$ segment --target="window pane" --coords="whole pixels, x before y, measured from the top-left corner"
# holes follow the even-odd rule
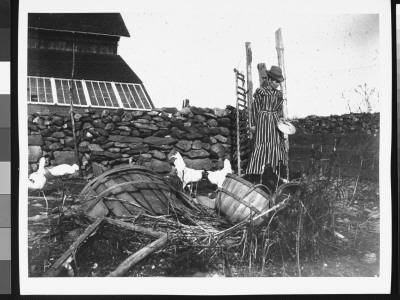
[[[105,103],[102,96],[98,82],[93,82],[93,85],[96,96],[100,106],[105,106]]]
[[[53,99],[52,92],[51,83],[50,79],[46,78],[45,80],[44,78],[45,90],[47,101],[47,103],[53,103]]]
[[[143,103],[145,108],[147,109],[151,109],[151,107],[145,94],[143,90],[141,85],[135,85],[136,88],[138,92],[139,96]]]
[[[98,106],[98,103],[96,99],[92,85],[92,82],[86,82],[86,84],[88,91],[90,99],[91,104],[94,106]]]
[[[30,102],[30,79],[28,76],[27,83],[27,101]]]
[[[141,85],[136,85],[136,87],[138,91],[138,93],[143,103],[145,108],[147,109],[151,109],[151,106],[148,100],[146,95],[143,90]]]
[[[30,101],[33,102],[38,102],[38,98],[37,85],[37,79],[35,78],[30,78],[30,89],[31,87],[30,94]]]
[[[38,86],[38,101],[40,102],[44,102],[45,104],[46,100],[45,96],[44,79],[42,78],[37,78]]]
[[[77,90],[75,84],[73,84],[72,92],[72,96],[73,104],[79,105],[80,103],[78,96]],[[68,79],[69,84],[71,84],[71,83]]]
[[[65,104],[65,101],[63,93],[62,88],[61,80],[55,80],[56,86],[57,96],[59,105],[60,104]]]
[[[75,81],[76,87],[80,100],[80,104],[83,105],[87,105],[87,104],[81,81]]]
[[[110,97],[105,86],[105,84],[106,83],[103,82],[99,83],[100,87],[105,103],[106,106],[111,107],[112,107],[112,105]]]
[[[135,89],[134,85],[129,85],[129,88],[135,100],[136,106],[139,108],[143,108],[143,106],[139,97]]]
[[[124,93],[122,89],[121,84],[116,84],[116,87],[119,94],[124,107],[125,108],[130,108],[130,105],[128,103]]]
[[[69,88],[68,81],[66,80],[62,80],[63,94],[65,101],[66,104],[70,104],[69,93]]]
[[[114,91],[111,84],[108,82],[107,81],[106,85],[108,92],[111,98],[112,103],[114,107],[119,107],[119,103],[118,102],[115,93],[114,95]]]
[[[136,105],[134,100],[131,94],[130,94],[128,86],[125,84],[122,85],[122,86],[126,96],[130,104],[131,108],[137,108],[137,105]]]

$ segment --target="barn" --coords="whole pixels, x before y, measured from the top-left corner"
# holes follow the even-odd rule
[[[121,37],[127,38],[131,37],[120,13],[31,13],[28,17],[28,87],[27,92],[28,112],[39,111],[46,108],[51,112],[69,109],[71,98],[76,111],[84,110],[88,108],[109,109],[140,110],[147,111],[154,108],[152,101],[144,86],[143,82],[118,53],[118,44]]]

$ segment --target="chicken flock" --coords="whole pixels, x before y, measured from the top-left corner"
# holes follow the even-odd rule
[[[227,159],[224,160],[224,165],[221,170],[213,171],[198,170],[187,167],[180,153],[176,152],[171,158],[177,171],[177,177],[181,180],[183,192],[187,186],[190,186],[190,194],[193,194],[193,187],[195,187],[195,194],[197,194],[197,186],[199,181],[205,176],[206,176],[210,183],[216,185],[218,189],[222,188],[226,175],[233,172],[230,161]],[[43,192],[43,188],[46,186],[47,178],[56,177],[73,174],[80,169],[77,164],[70,165],[64,164],[52,167],[45,167],[46,160],[43,156],[39,161],[38,170],[30,175],[28,179],[28,188],[31,190],[37,190]]]
[[[190,194],[194,193],[193,192],[193,184],[196,187],[195,194],[197,194],[197,187],[198,183],[206,174],[207,178],[212,184],[217,185],[217,190],[221,188],[226,177],[226,175],[233,172],[230,161],[227,159],[224,160],[224,165],[223,169],[215,171],[196,170],[191,168],[187,167],[180,153],[176,151],[176,154],[172,155],[170,159],[174,159],[174,165],[177,171],[177,175],[182,183],[183,191],[190,183]]]

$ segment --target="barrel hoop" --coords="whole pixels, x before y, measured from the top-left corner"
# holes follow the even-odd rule
[[[256,213],[259,214],[262,212],[255,207],[247,203],[241,199],[236,195],[231,192],[226,190],[227,189],[221,188],[220,187],[220,192],[224,193],[233,198],[242,204],[249,208]]]
[[[103,197],[107,194],[112,190],[119,187],[130,184],[147,183],[154,183],[153,181],[145,180],[137,180],[139,181],[126,182],[118,184],[109,188],[97,195],[95,199],[87,209],[86,211],[90,211],[101,199]],[[160,184],[162,184],[161,182]]]
[[[258,185],[254,186],[253,184],[242,178],[234,174],[230,173],[229,173],[225,176],[228,178],[230,178],[237,181],[238,182],[246,186],[251,189],[252,188],[258,187],[261,185]],[[268,199],[270,197],[267,193],[260,189],[258,189],[257,192],[261,194],[263,196]]]
[[[98,185],[100,185],[102,180],[109,175],[117,173],[123,171],[132,171],[136,173],[134,174],[140,174],[155,178],[162,180],[164,180],[162,176],[157,173],[153,171],[143,167],[134,165],[127,165],[129,166],[124,166],[112,169],[105,172],[90,181],[84,188],[78,196],[78,201],[80,202],[84,202],[94,189],[96,189]],[[171,188],[173,189],[168,183],[164,183],[167,185]]]

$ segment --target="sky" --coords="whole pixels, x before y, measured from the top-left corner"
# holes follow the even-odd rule
[[[268,8],[265,1],[252,0],[253,5],[244,6],[237,1],[227,9],[225,1],[215,1],[222,5],[218,6],[211,1],[191,1],[187,4],[176,0],[170,3],[179,3],[179,9],[154,9],[154,1],[139,3],[121,11],[122,15],[131,37],[121,39],[118,52],[142,80],[156,107],[170,106],[181,108],[183,99],[189,99],[192,106],[223,108],[236,103],[234,68],[245,74],[246,70],[245,42],[250,42],[253,54],[252,75],[254,86],[259,87],[257,63],[266,63],[268,68],[272,65],[278,65],[275,41],[275,31],[281,28],[283,37],[288,109],[288,117],[303,117],[309,115],[326,115],[347,113],[351,111],[356,112],[363,98],[353,90],[360,85],[366,85],[368,91],[375,89],[370,99],[373,105],[373,111],[379,111],[380,69],[380,44],[379,15],[368,13],[331,13],[323,10],[317,13],[296,13],[295,9],[288,13],[276,12]]]

